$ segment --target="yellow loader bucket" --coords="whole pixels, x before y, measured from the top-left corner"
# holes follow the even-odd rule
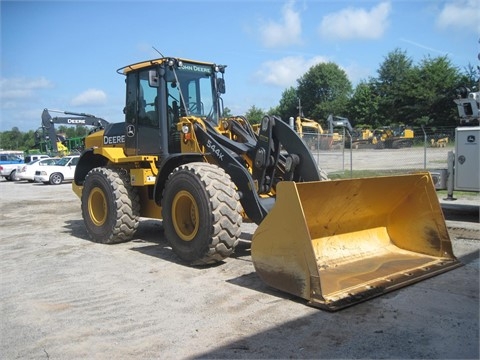
[[[455,268],[462,265],[454,256],[443,215],[431,177],[429,173],[409,175],[302,183],[282,182],[277,185],[277,202],[253,235],[251,254],[255,269],[262,280],[270,286],[308,300],[310,305],[330,310],[337,310]]]

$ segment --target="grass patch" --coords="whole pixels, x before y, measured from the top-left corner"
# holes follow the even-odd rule
[[[460,191],[454,190],[454,197],[475,197],[480,195],[480,192],[468,191]],[[448,193],[448,191],[446,190],[437,190],[437,194],[440,196],[447,197]]]

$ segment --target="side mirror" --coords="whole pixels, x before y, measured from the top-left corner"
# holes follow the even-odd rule
[[[217,92],[223,94],[225,94],[226,91],[225,86],[225,82],[223,78],[217,78],[216,80]]]

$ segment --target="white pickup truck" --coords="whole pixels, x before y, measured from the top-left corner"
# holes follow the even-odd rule
[[[41,170],[37,170],[35,173],[34,180],[36,182],[41,182],[45,184],[58,185],[65,181],[72,181],[75,173],[75,169],[80,157],[77,155],[73,156],[66,156],[58,160],[55,165],[51,165],[43,166]]]
[[[11,181],[15,180],[15,176],[16,170],[18,165],[24,163],[23,157],[23,153],[2,151],[0,154],[0,176],[5,178],[6,180]]]

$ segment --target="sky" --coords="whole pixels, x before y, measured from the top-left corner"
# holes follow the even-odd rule
[[[463,71],[470,65],[479,66],[480,40],[480,0],[336,0],[226,0],[90,1],[16,1],[0,0],[1,27],[0,102],[0,132],[16,127],[21,131],[35,130],[41,126],[41,114],[44,108],[93,114],[112,122],[122,122],[125,97],[124,77],[115,70],[133,63],[161,57],[154,47],[166,56],[187,58],[227,65],[224,104],[235,115],[242,115],[253,106],[266,111],[279,104],[283,91],[292,86],[296,87],[297,81],[313,65],[324,62],[334,62],[345,71],[353,85],[378,75],[377,71],[389,53],[399,48],[418,65],[423,59],[447,56],[453,65]]]

